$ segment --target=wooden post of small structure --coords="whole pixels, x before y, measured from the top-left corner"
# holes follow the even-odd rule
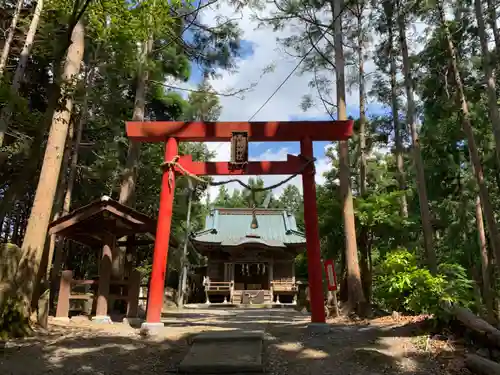
[[[73,272],[70,270],[63,271],[61,276],[60,283],[57,305],[56,314],[56,319],[65,320],[69,319],[70,298],[71,292],[71,285],[73,278]]]
[[[138,308],[140,288],[141,278],[141,273],[137,270],[132,270],[129,278],[128,295],[127,318],[137,318],[138,314]]]
[[[126,253],[125,260],[124,273],[125,277],[131,277],[135,263],[137,251],[137,247],[135,244],[135,235],[129,235],[126,240]]]
[[[269,271],[268,269],[269,277],[269,285],[271,297],[271,303],[274,303],[274,294],[273,285],[274,277],[273,273],[274,265],[274,261],[272,260],[270,260],[268,264]]]
[[[116,237],[110,233],[105,236],[100,264],[98,292],[96,311],[96,316],[92,319],[99,322],[110,323],[111,321],[108,315],[108,302],[112,269],[112,259],[113,249],[116,244]]]

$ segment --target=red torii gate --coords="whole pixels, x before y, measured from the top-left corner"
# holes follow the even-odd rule
[[[235,168],[232,162],[193,162],[191,156],[180,157],[178,161],[182,168],[195,175],[246,175],[293,174],[302,171],[306,244],[307,248],[311,311],[311,321],[316,324],[325,322],[319,235],[316,200],[315,171],[313,163],[306,165],[307,161],[313,159],[313,141],[324,141],[347,140],[353,133],[353,120],[346,121],[309,121],[273,122],[126,122],[127,135],[132,141],[145,142],[165,142],[165,150],[164,159],[167,166],[163,173],[158,220],[146,321],[146,327],[162,326],[160,322],[163,302],[165,276],[166,272],[175,185],[175,178],[171,178],[171,172],[183,172],[171,164],[178,156],[178,142],[230,142],[234,134],[244,134],[248,141],[259,142],[271,142],[300,141],[301,158],[289,154],[286,161],[254,161],[246,162],[239,168]]]

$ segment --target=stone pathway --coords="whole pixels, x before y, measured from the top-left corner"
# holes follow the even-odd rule
[[[274,375],[383,375],[406,375],[441,374],[439,367],[428,355],[414,346],[414,334],[408,327],[377,324],[363,326],[332,322],[331,332],[327,334],[315,334],[306,328],[310,318],[293,310],[276,309],[272,310],[215,310],[197,310],[169,313],[165,318],[166,327],[158,337],[141,337],[138,330],[122,324],[98,326],[80,319],[67,325],[53,324],[49,331],[31,338],[10,343],[7,349],[0,353],[0,375],[56,375],[87,374],[100,375],[165,374],[177,372],[180,364],[190,349],[190,343],[195,334],[208,331],[265,331],[263,363],[267,374]],[[211,353],[197,353],[210,359]]]

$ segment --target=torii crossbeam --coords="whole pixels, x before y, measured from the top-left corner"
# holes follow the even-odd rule
[[[288,155],[287,161],[253,161],[245,162],[243,167],[237,168],[230,162],[194,162],[189,155],[181,157],[178,161],[181,168],[194,175],[251,175],[292,174],[301,173],[303,186],[305,231],[308,261],[308,270],[310,291],[311,319],[313,323],[325,323],[322,271],[316,200],[315,172],[314,164],[306,162],[313,159],[313,141],[326,141],[347,140],[353,133],[353,121],[307,121],[271,122],[126,122],[127,135],[132,141],[147,142],[165,142],[165,151],[164,160],[168,164],[178,156],[178,142],[229,142],[235,133],[245,134],[249,142],[273,142],[300,141],[300,157]],[[171,172],[180,173],[179,167],[172,165],[164,170],[160,198],[160,204],[147,311],[146,325],[160,325],[161,311],[163,304],[164,288],[175,186],[175,179],[171,179]]]

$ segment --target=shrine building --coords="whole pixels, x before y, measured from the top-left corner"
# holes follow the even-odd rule
[[[305,235],[298,230],[294,215],[282,209],[246,208],[215,208],[207,216],[204,230],[191,235],[191,243],[198,252],[207,257],[207,268],[204,284],[207,303],[258,304],[291,304],[296,303],[298,289],[295,278],[295,257],[306,248]]]

